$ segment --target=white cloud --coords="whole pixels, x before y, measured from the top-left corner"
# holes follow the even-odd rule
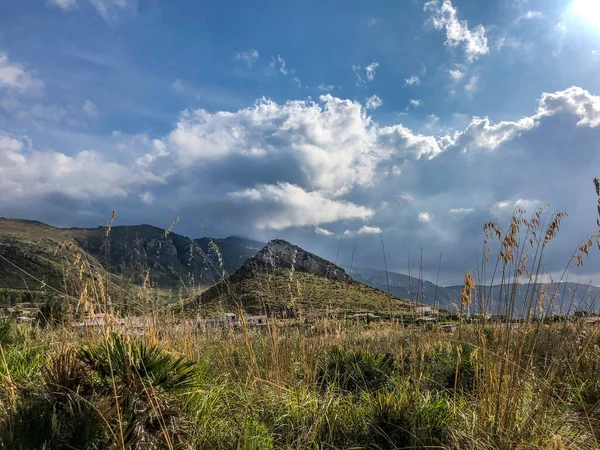
[[[96,106],[93,102],[88,99],[86,99],[83,105],[82,110],[85,114],[91,117],[97,117],[98,115],[97,107]]]
[[[72,9],[76,6],[77,2],[77,0],[47,0],[49,4],[56,6],[65,11],[68,10]]]
[[[422,105],[422,101],[419,99],[410,99],[409,101],[412,106],[414,107],[418,107]]]
[[[502,144],[526,131],[533,129],[537,124],[536,117],[525,117],[516,122],[503,121],[496,124],[492,124],[488,117],[484,118],[474,117],[464,132],[457,132],[454,137],[448,142],[453,146],[472,150],[482,148],[494,150]]]
[[[270,66],[272,70],[277,70],[282,74],[287,76],[290,71],[286,66],[286,61],[279,55],[278,54],[277,58],[272,58],[271,63],[270,61]],[[291,73],[295,71],[291,70]]]
[[[405,86],[415,86],[420,84],[420,78],[416,75],[412,75],[410,78],[406,79],[405,80]]]
[[[378,139],[378,146],[382,155],[389,155],[392,160],[397,161],[395,160],[413,159],[417,160],[424,156],[430,159],[434,157],[442,151],[437,139],[432,136],[428,136],[416,133],[400,124],[397,125],[389,126],[380,128],[377,133]]]
[[[345,230],[343,234],[348,237],[360,235],[377,234],[381,234],[382,232],[381,228],[377,227],[369,226],[363,226],[357,230]]]
[[[517,22],[519,22],[525,20],[541,19],[544,18],[544,14],[540,11],[536,11],[530,10],[525,13],[517,18]]]
[[[325,92],[326,91],[328,92],[334,89],[334,87],[333,85],[329,85],[321,84],[317,86],[317,90],[318,89]]]
[[[120,14],[127,11],[135,12],[137,8],[137,0],[90,0],[90,2],[101,16],[106,22],[112,22]]]
[[[430,213],[426,212],[420,212],[418,215],[418,220],[423,223],[428,223],[432,221],[433,217]]]
[[[366,109],[376,109],[381,106],[382,106],[383,102],[377,95],[374,95],[366,100]]]
[[[302,83],[301,81],[298,77],[294,77],[293,76],[292,81],[298,88],[302,87]]]
[[[377,227],[367,226],[363,226],[355,232],[357,233],[355,234],[378,234],[382,233],[382,232],[381,228]]]
[[[185,89],[184,85],[181,79],[177,79],[171,84],[171,88],[176,91],[179,92],[183,92]]]
[[[155,199],[154,195],[150,192],[146,191],[148,192],[145,192],[140,195],[140,199],[145,203],[149,205],[153,203]]]
[[[237,52],[234,55],[234,61],[244,61],[246,65],[250,68],[258,60],[259,56],[259,52],[255,49],[251,49],[247,51]]]
[[[456,8],[454,8],[450,0],[443,0],[440,5],[440,0],[432,0],[425,3],[424,7],[424,11],[431,11],[431,21],[434,27],[439,30],[445,29],[446,35],[446,45],[453,47],[463,44],[468,61],[472,61],[489,52],[488,43],[484,28],[481,24],[473,29],[469,29],[467,22],[459,20]]]
[[[499,201],[501,202],[497,202],[494,206],[494,208],[499,209],[505,209],[511,206],[511,202],[509,201]]]
[[[5,135],[0,137],[0,202],[7,202],[37,196],[58,193],[77,199],[85,199],[103,197],[124,197],[128,195],[127,188],[136,184],[161,183],[161,178],[143,170],[138,170],[112,162],[105,161],[96,151],[82,151],[72,156],[52,151],[39,151],[31,150],[24,152],[25,146],[21,140]]]
[[[335,234],[334,233],[326,229],[320,227],[316,227],[314,230],[316,234],[327,236],[331,236]]]
[[[470,77],[469,81],[465,86],[464,88],[467,95],[472,96],[478,89],[479,75],[474,75]]]
[[[369,81],[374,81],[376,70],[379,66],[379,63],[374,61],[374,62],[365,67],[366,76]]]
[[[261,204],[271,212],[267,215],[261,215],[256,218],[254,226],[259,229],[270,229],[279,230],[295,226],[313,226],[348,219],[367,219],[373,216],[374,212],[370,209],[349,202],[337,201],[326,198],[321,192],[308,192],[297,186],[287,183],[280,183],[276,185],[263,185],[237,192],[232,192],[228,195],[233,199],[256,204]]]
[[[448,72],[452,80],[457,82],[461,80],[464,76],[465,75],[461,70],[455,69],[457,70],[449,70]]]
[[[266,163],[279,158],[287,158],[295,163],[294,169],[299,171],[297,176],[303,179],[303,185],[310,190],[319,189],[339,196],[355,185],[369,186],[375,173],[376,131],[359,103],[335,98],[328,94],[320,97],[320,103],[305,101],[290,101],[281,106],[269,100],[259,101],[254,107],[232,112],[210,113],[202,109],[182,114],[176,129],[166,138],[166,142],[173,151],[179,166],[185,167],[196,162],[218,161],[231,155],[237,155]]]
[[[565,90],[552,93],[544,93],[541,98],[537,112],[539,116],[543,116],[552,115],[558,112],[565,111],[575,115],[580,119],[577,125],[580,126],[597,127],[600,123],[600,96],[594,96],[582,88],[573,86]]]
[[[472,208],[453,208],[449,210],[449,213],[455,215],[464,215],[472,213],[475,210]]]
[[[353,72],[355,73],[357,77],[357,81],[356,86],[361,86],[364,82],[361,76],[360,72],[362,68],[361,66],[353,65],[352,68]]]
[[[44,84],[43,82],[33,77],[30,73],[26,71],[22,65],[16,63],[12,63],[6,53],[0,53],[0,90],[4,89],[10,93],[15,94],[36,94],[43,88]]]

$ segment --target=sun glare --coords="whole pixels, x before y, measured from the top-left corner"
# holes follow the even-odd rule
[[[573,12],[580,17],[591,24],[600,27],[600,0],[574,0],[571,7]]]

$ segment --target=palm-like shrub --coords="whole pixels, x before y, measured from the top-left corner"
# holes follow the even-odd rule
[[[370,352],[358,351],[348,351],[341,348],[334,348],[323,357],[320,362],[317,375],[318,384],[322,387],[334,386],[344,391],[358,392],[363,391],[376,391],[386,386],[394,369],[394,359],[391,354],[383,355],[377,355]]]
[[[166,446],[173,449],[185,428],[185,421],[178,407],[177,394],[183,393],[198,386],[199,378],[197,365],[183,357],[177,357],[156,346],[149,346],[138,340],[127,340],[118,336],[114,336],[95,346],[85,346],[79,352],[79,357],[89,369],[96,374],[104,395],[112,399],[113,419],[116,423],[115,432],[123,448],[157,448]],[[178,435],[174,437],[176,429]]]

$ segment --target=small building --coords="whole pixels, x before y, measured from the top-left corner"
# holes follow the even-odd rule
[[[414,311],[417,315],[424,316],[431,316],[438,312],[437,311],[437,310],[429,306],[419,306],[415,307]]]
[[[258,315],[254,316],[245,316],[244,319],[247,326],[262,327],[269,325],[268,324],[268,320],[267,316],[263,315]]]

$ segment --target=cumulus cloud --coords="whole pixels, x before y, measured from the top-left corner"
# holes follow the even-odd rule
[[[258,60],[259,56],[259,52],[255,49],[251,49],[247,51],[236,52],[234,55],[234,61],[243,61],[249,68],[253,66],[254,63]]]
[[[313,226],[325,223],[329,223],[347,219],[367,219],[373,216],[374,212],[368,208],[356,205],[349,202],[337,201],[329,199],[319,192],[308,192],[297,186],[287,183],[280,183],[276,185],[263,185],[237,192],[228,193],[232,198],[241,201],[247,201],[255,205],[265,207],[271,212],[267,215],[256,217],[254,225],[259,229],[270,229],[279,230],[295,226]]]
[[[80,152],[72,157],[59,152],[30,150],[26,153],[23,152],[25,145],[23,140],[8,136],[0,136],[0,201],[10,202],[25,198],[54,193],[60,193],[76,199],[86,199],[94,197],[124,197],[128,195],[127,188],[133,185],[162,182],[161,178],[144,170],[138,170],[112,162],[106,161],[96,152],[89,150]]]
[[[406,79],[405,80],[405,86],[416,86],[420,84],[420,80],[419,76],[415,75],[413,75],[410,78]]]
[[[564,111],[575,115],[580,119],[577,124],[579,126],[597,127],[600,123],[600,96],[594,96],[582,88],[573,86],[565,90],[552,93],[544,93],[541,98],[537,112],[537,117],[551,115]]]
[[[372,96],[366,100],[366,109],[376,109],[381,106],[382,106],[383,102],[377,95]]]
[[[323,190],[333,195],[341,195],[355,185],[368,186],[373,179],[376,161],[374,145],[376,138],[376,130],[360,104],[349,100],[342,100],[328,95],[320,96],[320,103],[308,101],[289,101],[282,105],[263,99],[254,106],[233,113],[227,112],[210,113],[204,110],[188,111],[182,115],[176,128],[166,139],[166,143],[176,157],[178,165],[184,167],[192,164],[220,160],[229,156],[236,155],[264,165],[278,160],[294,161],[294,177],[302,180],[303,185],[310,190]]]
[[[0,53],[0,90],[5,90],[12,94],[34,94],[38,92],[43,88],[44,84],[41,80],[36,79],[31,73],[27,72],[23,66],[17,63],[11,62],[8,55],[5,53]]]
[[[410,99],[409,102],[413,107],[418,107],[422,105],[422,101],[419,99]]]
[[[424,10],[431,12],[431,22],[437,30],[445,30],[446,34],[446,45],[453,47],[463,45],[468,61],[473,61],[488,53],[489,51],[485,28],[481,25],[471,29],[468,26],[467,21],[459,20],[457,10],[452,4],[450,0],[443,0],[440,4],[440,0],[432,0],[425,3]]]
[[[437,139],[433,136],[428,136],[416,133],[399,123],[398,125],[383,127],[378,130],[378,145],[382,155],[389,155],[391,159],[396,161],[407,159],[413,159],[417,160],[424,156],[429,158],[433,158],[442,151]]]

